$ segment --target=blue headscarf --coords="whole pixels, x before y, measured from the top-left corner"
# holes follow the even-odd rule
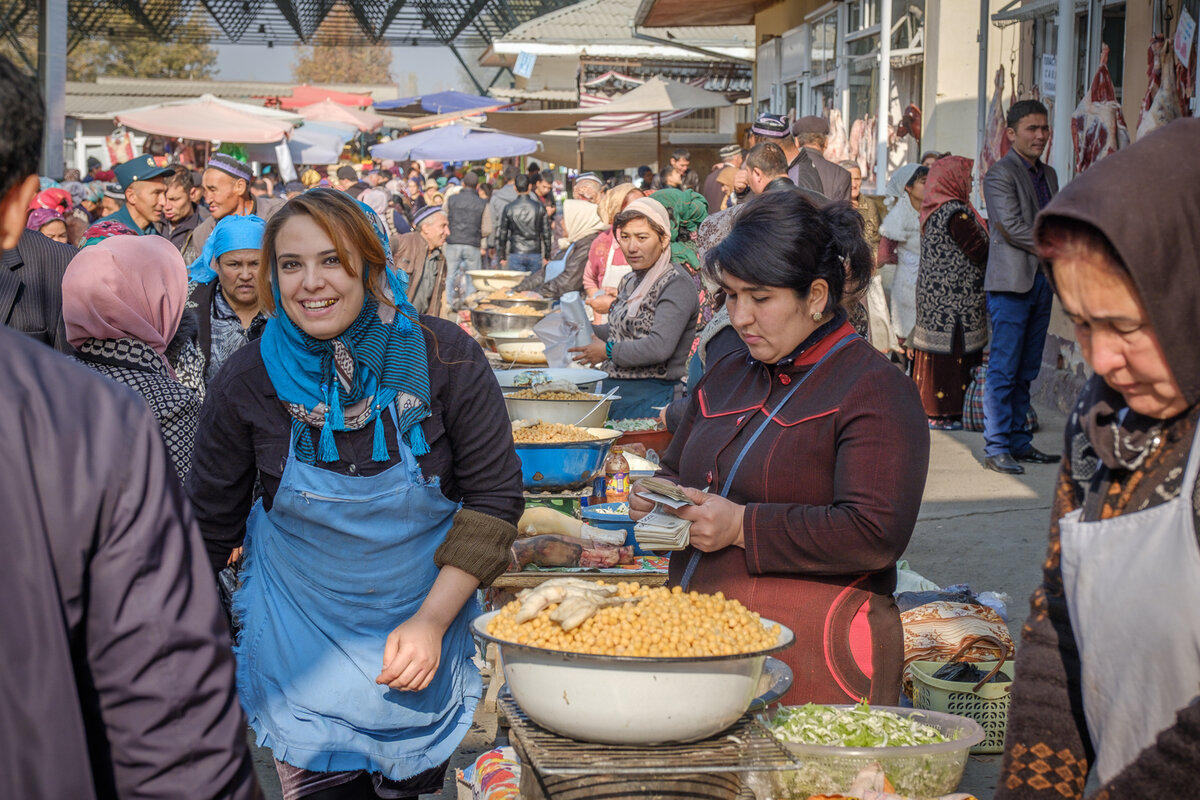
[[[230,215],[219,220],[207,239],[201,254],[188,268],[190,281],[202,284],[208,283],[217,278],[217,274],[211,266],[223,254],[233,251],[247,249],[260,250],[266,222],[257,216],[251,215],[244,216]]]
[[[337,461],[339,457],[332,432],[348,430],[343,409],[369,399],[367,419],[354,429],[374,421],[373,461],[386,462],[389,458],[381,415],[395,402],[399,429],[415,456],[430,452],[419,422],[430,415],[430,392],[426,345],[422,328],[417,323],[418,313],[407,299],[407,274],[394,268],[387,237],[370,207],[358,202],[383,246],[387,261],[385,272],[390,293],[398,310],[392,321],[386,323],[379,317],[379,306],[368,285],[363,307],[352,325],[332,340],[317,340],[291,322],[281,303],[275,264],[271,264],[276,312],[266,323],[260,345],[264,364],[279,398],[290,406],[296,457],[308,463]],[[353,362],[352,376],[336,368],[335,357],[344,364],[347,357]],[[317,448],[313,447],[309,424],[322,428]],[[340,195],[332,189],[313,189],[308,194]],[[370,272],[364,267],[364,285]]]

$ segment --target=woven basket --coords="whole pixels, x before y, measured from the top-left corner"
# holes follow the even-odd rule
[[[956,661],[961,653],[981,642],[994,644],[1002,655],[1001,660],[974,662],[979,669],[989,671],[984,680],[975,685],[938,679],[932,676],[947,662],[913,661],[909,667],[913,683],[915,708],[956,714],[974,720],[984,728],[987,737],[978,745],[970,749],[971,754],[1003,753],[1012,681],[987,683],[1004,665],[1012,654],[1000,642],[990,637],[974,637],[964,642],[957,653],[947,661]]]

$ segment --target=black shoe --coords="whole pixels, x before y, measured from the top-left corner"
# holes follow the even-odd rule
[[[1014,452],[1012,456],[1016,461],[1037,464],[1050,464],[1059,462],[1061,459],[1061,455],[1051,455],[1040,451],[1031,445],[1028,449],[1020,452]]]
[[[1025,469],[1014,460],[1013,456],[1007,453],[1003,453],[997,456],[985,457],[984,462],[984,468],[1004,474],[1017,475],[1025,474]]]

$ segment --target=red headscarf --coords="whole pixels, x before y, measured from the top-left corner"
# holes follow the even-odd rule
[[[44,190],[35,195],[30,204],[29,211],[40,208],[49,209],[55,209],[64,214],[72,209],[73,205],[71,196],[68,190],[56,187],[52,187]]]
[[[973,159],[957,156],[946,156],[936,160],[929,170],[926,182],[924,199],[920,212],[920,225],[923,230],[930,215],[947,202],[957,200],[966,204],[979,222],[986,229],[987,225],[970,202]]]

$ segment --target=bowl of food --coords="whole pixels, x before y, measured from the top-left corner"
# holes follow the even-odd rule
[[[503,361],[509,364],[546,365],[545,344],[535,337],[528,337],[518,332],[513,334],[498,333],[488,338]]]
[[[564,381],[574,384],[580,391],[595,392],[598,383],[608,377],[606,372],[588,368],[568,367],[512,371],[493,371],[502,390],[506,393],[531,387],[534,383],[546,381]]]
[[[654,418],[632,418],[630,419],[610,420],[608,426],[623,432],[619,442],[623,446],[637,444],[643,445],[648,453],[653,452],[660,457],[664,453],[673,438],[673,434],[665,428],[659,420]]]
[[[518,293],[502,291],[495,291],[480,300],[479,305],[488,305],[503,308],[509,308],[515,306],[525,306],[534,308],[542,312],[548,312],[555,301],[551,298],[546,298],[535,292],[524,292]]]
[[[467,274],[477,291],[490,291],[511,289],[528,277],[528,273],[522,271],[504,270],[468,270]]]
[[[519,335],[526,337],[534,337],[533,326],[542,319],[541,312],[521,313],[519,308],[490,310],[477,308],[470,311],[470,318],[472,324],[480,335],[486,337],[493,337],[497,334]]]
[[[612,403],[618,396],[602,400],[603,395],[590,392],[573,392],[555,391],[539,393],[532,389],[520,389],[504,395],[510,419],[538,419],[547,422],[588,427],[603,427],[608,418],[608,413]]]
[[[532,420],[513,420],[513,431],[517,454],[521,462],[525,491],[569,491],[584,488],[602,468],[612,444],[619,436],[619,432],[597,427],[583,427]]]
[[[770,715],[767,727],[804,766],[800,770],[774,773],[774,797],[782,800],[845,792],[862,770],[878,763],[898,795],[935,796],[954,792],[961,780],[970,748],[983,740],[985,733],[980,725],[971,719],[951,714],[907,708],[879,706],[865,704],[824,706],[812,705],[779,708]]]
[[[761,617],[722,595],[705,595],[631,583],[608,585],[568,578],[550,580],[499,610],[473,620],[474,634],[499,646],[509,692],[531,720],[549,730],[582,741],[626,745],[642,745],[696,741],[716,734],[738,721],[758,694],[767,657],[790,646],[795,638],[789,629]],[[576,580],[580,586],[559,583]]]

